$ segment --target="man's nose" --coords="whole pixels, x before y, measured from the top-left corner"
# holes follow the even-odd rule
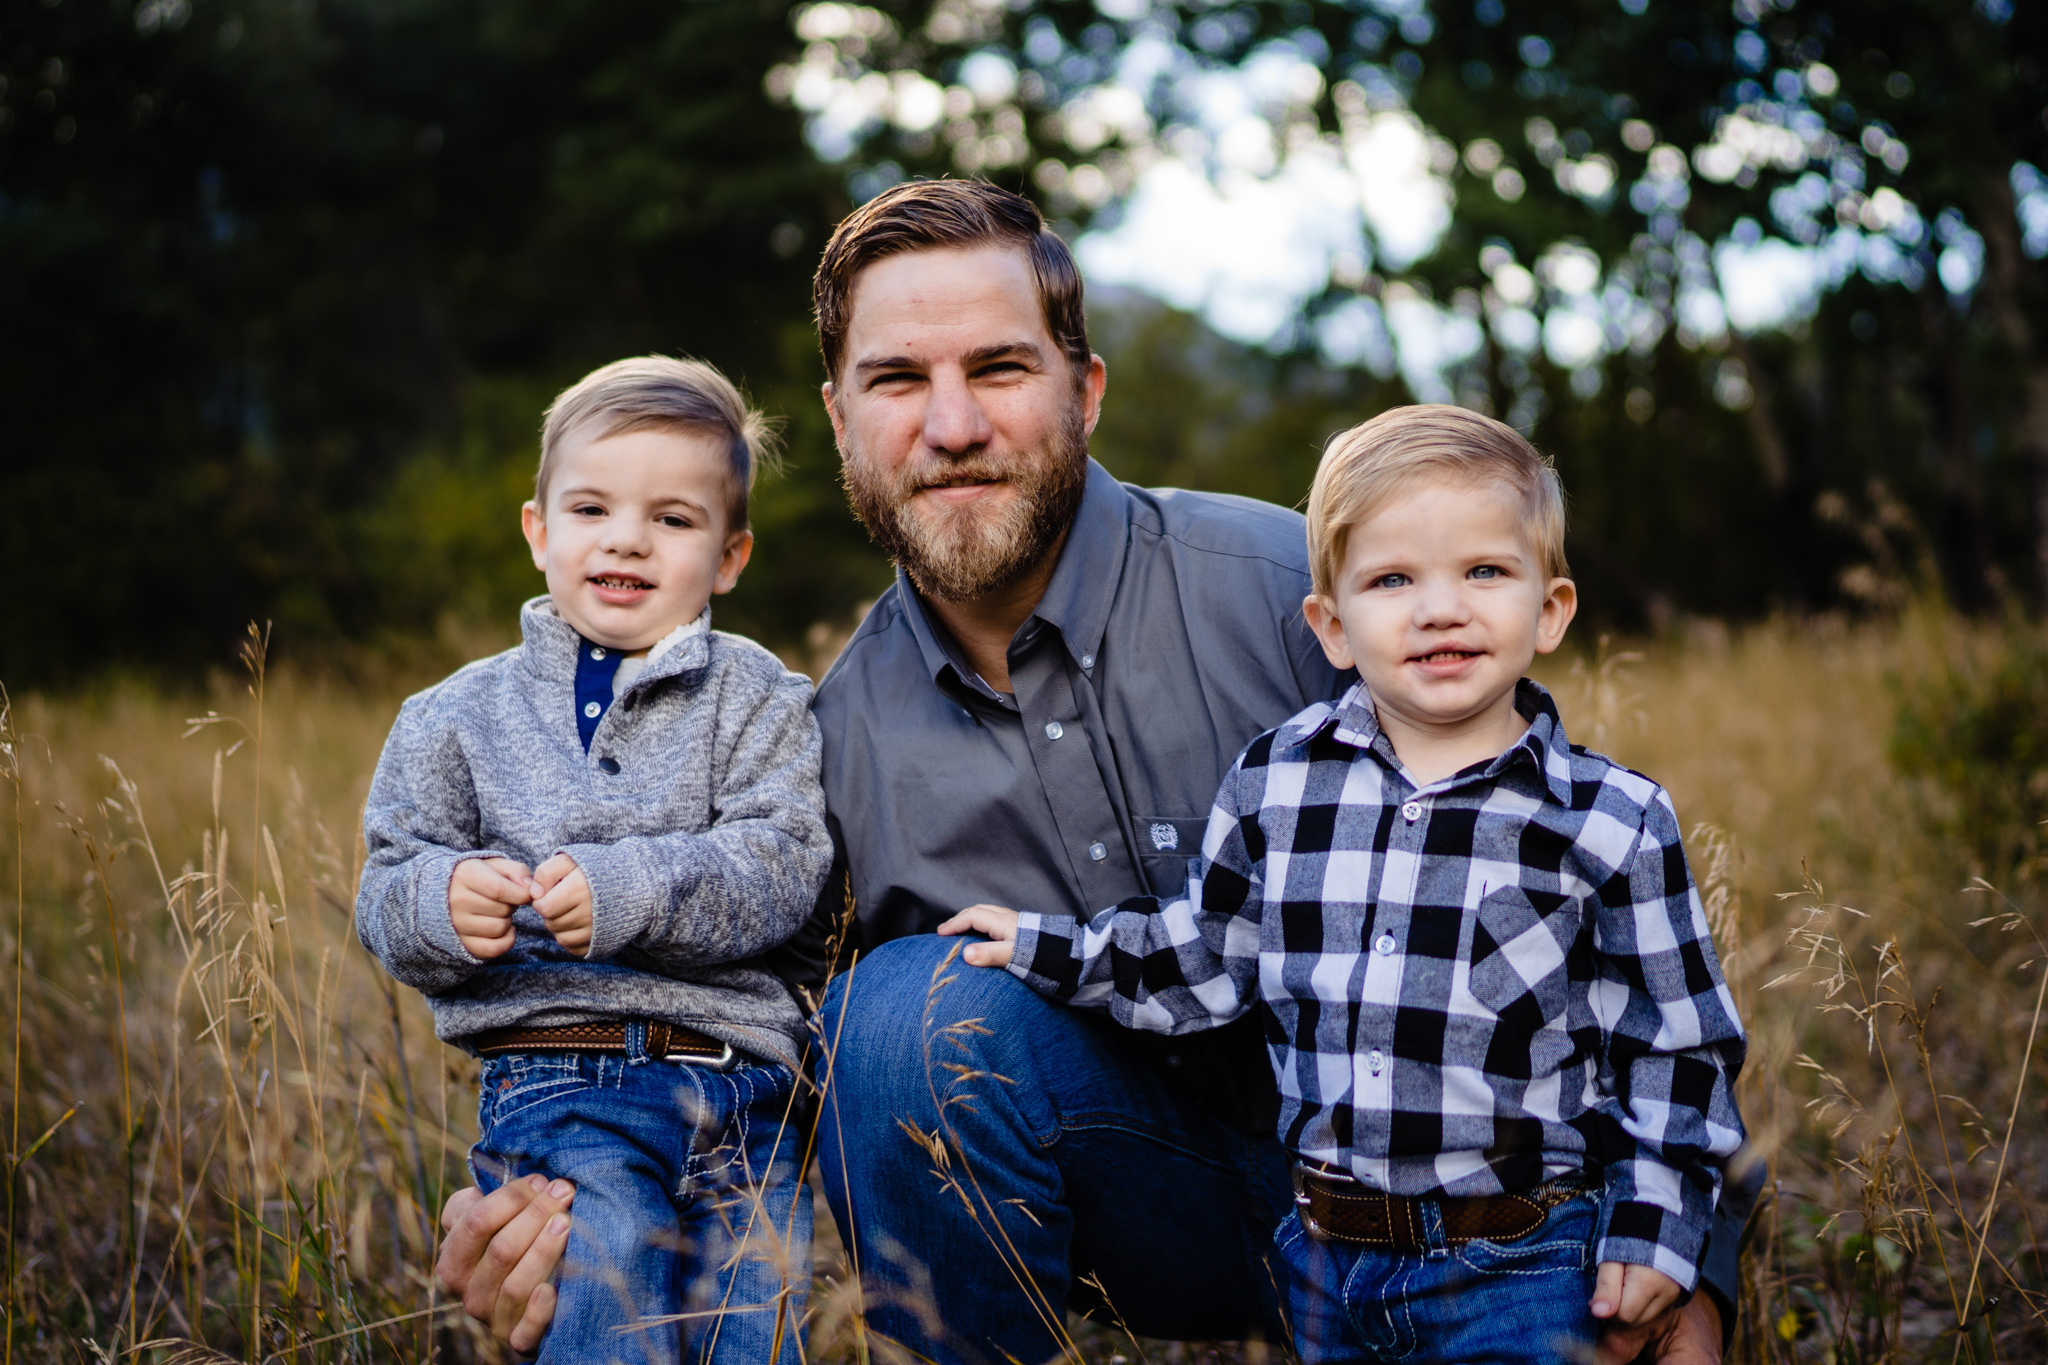
[[[990,443],[993,433],[987,414],[964,374],[940,370],[929,377],[929,394],[921,436],[929,449],[955,455],[966,455]]]

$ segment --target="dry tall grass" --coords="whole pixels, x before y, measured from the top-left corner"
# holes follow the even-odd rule
[[[431,1287],[431,1220],[473,1133],[473,1065],[433,1040],[427,1012],[356,947],[351,929],[358,805],[403,684],[346,685],[263,675],[260,666],[193,698],[112,684],[77,698],[16,697],[0,754],[0,963],[11,968],[5,1365],[16,1360],[171,1358],[193,1341],[240,1360],[487,1358],[492,1352]],[[1774,625],[1735,633],[1713,629],[1548,670],[1574,736],[1651,773],[1673,791],[1754,1041],[1741,1097],[1771,1177],[1745,1262],[1743,1360],[2048,1360],[2048,1276],[2043,1269],[2048,1041],[2040,1040],[2044,910],[2039,886],[1965,889],[1975,869],[1962,849],[1928,832],[1927,800],[1893,773],[1885,752],[1899,693],[1937,664],[1998,648],[1995,637],[1931,615],[1884,627]],[[858,1355],[844,1278],[825,1254],[813,1358]],[[1076,1330],[1078,1357],[1131,1349],[1112,1332]]]

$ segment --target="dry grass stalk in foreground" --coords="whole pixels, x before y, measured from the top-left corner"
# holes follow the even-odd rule
[[[68,701],[26,697],[4,713],[6,812],[0,827],[0,947],[14,968],[6,1361],[176,1357],[187,1340],[244,1360],[481,1358],[491,1351],[432,1291],[430,1212],[462,1174],[474,1080],[469,1061],[434,1041],[422,1003],[389,982],[352,939],[357,811],[400,688],[351,690],[303,678],[266,678],[254,640],[247,687],[220,685],[198,704],[118,687]],[[1742,1360],[2048,1360],[2041,1199],[2048,1186],[2048,1042],[2040,1041],[2042,888],[1976,864],[1887,761],[1887,735],[1929,661],[1993,655],[2000,639],[1933,616],[1882,627],[1772,625],[1734,634],[1709,628],[1551,677],[1572,732],[1669,786],[1693,835],[1691,854],[1753,1038],[1740,1096],[1770,1176],[1745,1263]],[[810,1326],[811,1360],[865,1360],[882,1352],[859,1328],[861,1288],[825,1233]],[[1236,1357],[1128,1340],[1110,1324],[1068,1323],[1070,1359]],[[944,1131],[917,1137],[972,1208],[974,1181]],[[940,1109],[988,1080],[951,1074],[942,1037],[930,1060]],[[2009,896],[1960,889],[1979,871]]]

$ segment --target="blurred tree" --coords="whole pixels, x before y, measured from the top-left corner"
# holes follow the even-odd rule
[[[250,616],[276,617],[286,642],[426,629],[448,610],[506,607],[537,586],[516,535],[516,495],[547,396],[594,364],[639,350],[695,353],[723,366],[773,406],[806,414],[817,407],[805,333],[807,255],[844,201],[803,145],[795,116],[768,103],[759,75],[792,46],[782,5],[329,0],[141,0],[140,5],[8,0],[0,6],[0,400],[7,417],[0,566],[13,590],[0,620],[0,675],[19,684],[113,661],[175,668],[219,659]],[[818,530],[817,553],[735,608],[736,619],[815,618],[867,591],[879,567],[833,493],[834,466],[812,420],[797,428],[799,488],[766,490],[762,514],[781,531]]]
[[[2015,578],[2048,606],[2048,271],[2047,11],[2002,0],[1744,0],[1708,5],[1625,0],[1156,3],[1151,0],[918,0],[877,8],[827,1],[794,12],[804,55],[770,74],[770,89],[809,115],[809,137],[861,193],[908,172],[970,171],[1030,188],[1072,223],[1113,227],[1149,171],[1175,161],[1229,194],[1254,180],[1348,181],[1362,230],[1356,247],[1330,253],[1328,286],[1273,343],[1283,349],[1378,335],[1347,358],[1393,372],[1386,325],[1395,311],[1433,303],[1444,335],[1468,339],[1418,388],[1417,365],[1399,363],[1412,390],[1501,412],[1577,468],[1578,538],[1640,602],[1737,611],[1840,600],[1830,581],[1856,543],[1812,514],[1824,489],[1865,506],[1871,479],[1905,493],[1930,526],[1953,599],[1984,608]],[[1711,541],[1721,552],[1676,564],[1656,547]],[[1645,475],[1643,459],[1708,466]],[[1738,480],[1701,504],[1700,483]]]

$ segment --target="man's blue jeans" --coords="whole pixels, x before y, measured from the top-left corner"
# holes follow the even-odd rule
[[[644,1049],[644,1028],[632,1026],[627,1056],[518,1053],[485,1060],[479,1107],[480,1140],[470,1156],[473,1174],[483,1190],[535,1171],[576,1184],[569,1241],[559,1275],[557,1312],[539,1350],[542,1364],[716,1362],[795,1365],[810,1275],[811,1197],[799,1174],[800,1124],[791,1112],[792,1072],[781,1065],[740,1062],[727,1070],[650,1058]]]
[[[1596,1269],[1591,1258],[1600,1206],[1596,1193],[1581,1193],[1554,1207],[1543,1227],[1511,1243],[1472,1240],[1453,1247],[1445,1243],[1439,1205],[1429,1200],[1423,1207],[1425,1254],[1410,1255],[1313,1237],[1294,1212],[1274,1237],[1289,1274],[1288,1304],[1295,1349],[1305,1365],[1362,1365],[1367,1362],[1509,1365],[1592,1360],[1597,1326],[1588,1308]]]
[[[871,1328],[938,1362],[1044,1361],[1058,1354],[1065,1309],[1108,1306],[1138,1335],[1191,1341],[1283,1336],[1277,1309],[1282,1272],[1272,1262],[1272,1231],[1291,1203],[1285,1153],[1274,1138],[1234,1132],[1168,1083],[1114,1023],[1046,999],[1004,972],[943,962],[962,940],[919,935],[887,942],[833,981],[818,1022],[829,1059],[819,1141],[823,1182],[832,1210],[859,1261]]]

